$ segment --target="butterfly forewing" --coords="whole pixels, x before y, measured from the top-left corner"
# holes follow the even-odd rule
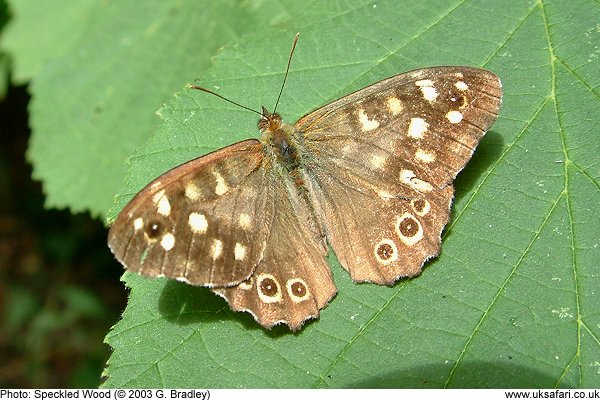
[[[495,120],[500,106],[502,92],[499,79],[490,72],[479,68],[459,67],[435,67],[408,72],[384,80],[360,90],[316,110],[300,119],[296,124],[297,129],[303,132],[308,150],[323,155],[315,159],[333,159],[344,164],[355,174],[370,172],[369,178],[386,173],[389,178],[396,176],[397,170],[409,165],[419,177],[439,186],[449,183],[469,160],[480,139]]]
[[[300,119],[296,126],[303,134],[307,154],[307,176],[331,244],[340,261],[355,280],[391,284],[400,277],[417,275],[425,261],[438,254],[441,243],[440,234],[448,220],[453,192],[452,180],[468,161],[479,141],[496,117],[500,106],[501,88],[498,78],[488,71],[465,67],[438,67],[409,72],[382,81],[334,102]]]
[[[262,168],[263,156],[262,147],[257,140],[247,140],[217,151],[184,164],[162,175],[139,192],[120,214],[110,230],[108,242],[117,259],[131,271],[154,277],[166,276],[198,285],[213,286],[228,286],[237,284],[249,277],[262,257],[274,209],[267,206],[272,197],[266,182],[266,171]]]

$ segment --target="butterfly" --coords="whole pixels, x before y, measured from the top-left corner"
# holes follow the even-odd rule
[[[284,123],[279,114],[262,109],[258,125],[261,139],[247,139],[187,162],[161,175],[139,192],[120,213],[109,231],[108,244],[115,256],[127,269],[149,277],[166,277],[208,288],[225,299],[233,310],[250,312],[265,329],[283,322],[293,331],[299,330],[307,319],[316,318],[337,292],[326,257],[330,245],[340,263],[354,281],[390,285],[400,278],[418,275],[427,260],[438,255],[441,245],[441,234],[449,218],[454,191],[453,181],[469,160],[480,140],[496,119],[501,104],[502,90],[499,78],[487,70],[463,66],[442,66],[419,69],[390,77],[343,97],[309,113],[292,125]]]

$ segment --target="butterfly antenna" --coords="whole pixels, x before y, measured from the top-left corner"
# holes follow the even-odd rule
[[[198,90],[214,95],[228,102],[247,110],[255,113],[262,116],[260,112],[233,101],[215,92],[197,85],[188,85],[189,88],[197,89]]]
[[[273,110],[273,113],[275,113],[282,94],[282,92],[286,82],[290,66],[292,58],[298,39],[300,33],[298,32],[295,36],[290,53],[284,77],[278,97],[275,106]]]

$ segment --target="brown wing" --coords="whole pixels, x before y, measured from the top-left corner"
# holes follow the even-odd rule
[[[214,152],[181,165],[164,174],[142,189],[121,212],[109,231],[108,244],[117,259],[129,270],[153,277],[164,276],[197,285],[211,286],[231,286],[246,280],[253,272],[262,257],[273,216],[273,208],[267,206],[270,193],[266,183],[267,175],[261,166],[263,160],[262,145],[256,140],[246,140]]]
[[[424,262],[439,253],[441,232],[447,222],[453,193],[452,182],[456,175],[467,163],[479,141],[496,118],[501,103],[501,83],[495,75],[485,70],[467,67],[438,67],[414,71],[392,77],[356,92],[315,111],[299,120],[296,126],[304,135],[306,149],[311,156],[307,164],[308,175],[306,179],[328,232],[328,238],[337,256],[354,280],[390,284],[400,277],[418,274]]]
[[[306,319],[319,317],[319,310],[326,306],[336,292],[329,267],[326,261],[327,249],[324,236],[311,218],[309,205],[303,197],[299,197],[293,182],[271,171],[275,176],[269,181],[273,195],[274,216],[270,234],[267,240],[264,255],[251,278],[236,286],[228,288],[213,288],[212,290],[226,299],[233,310],[250,312],[261,325],[268,328],[279,323],[287,324],[293,331],[300,329]]]

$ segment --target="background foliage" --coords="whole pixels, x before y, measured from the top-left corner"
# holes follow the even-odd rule
[[[274,104],[294,32],[302,32],[280,107],[284,119],[291,122],[316,107],[377,80],[418,67],[449,64],[478,65],[489,69],[501,76],[505,91],[502,114],[456,182],[457,194],[451,223],[446,228],[442,256],[428,264],[422,276],[387,287],[354,284],[330,256],[339,293],[319,319],[293,335],[283,328],[264,331],[246,314],[233,314],[224,302],[206,290],[164,280],[150,280],[126,274],[124,279],[131,292],[123,317],[105,339],[113,349],[103,386],[170,387],[600,387],[600,301],[597,294],[600,253],[600,164],[597,156],[600,73],[600,8],[595,1],[379,1],[232,1],[64,2],[60,13],[31,0],[9,2],[12,18],[2,33],[0,51],[11,56],[13,83],[29,82],[31,138],[28,153],[35,177],[43,182],[47,205],[112,218],[134,193],[160,173],[180,163],[246,137],[257,136],[254,115],[209,96],[183,88],[192,80],[255,108]],[[128,170],[123,161],[131,154]]]

